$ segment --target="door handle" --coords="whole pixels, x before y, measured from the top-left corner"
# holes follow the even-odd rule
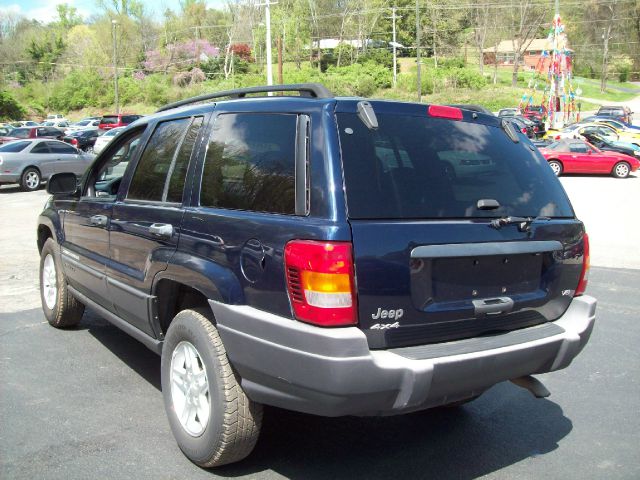
[[[171,224],[155,223],[149,227],[149,231],[152,235],[168,239],[172,238],[173,232],[173,227]]]
[[[475,315],[486,315],[506,313],[510,312],[514,306],[514,301],[509,297],[499,297],[495,298],[478,300],[473,300],[474,310]]]
[[[103,215],[95,215],[90,217],[90,226],[106,227],[108,223],[108,217]]]

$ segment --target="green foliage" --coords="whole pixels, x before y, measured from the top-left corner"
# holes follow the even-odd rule
[[[387,49],[383,48],[373,48],[369,49],[357,59],[359,63],[374,63],[385,67],[391,70],[393,67],[393,57],[392,52]]]
[[[54,69],[54,65],[64,52],[66,46],[61,35],[54,35],[40,40],[32,39],[26,50],[31,60],[37,63],[36,70],[41,78],[49,75]]]
[[[62,80],[54,83],[49,101],[49,107],[58,111],[67,112],[70,110],[79,109],[92,105],[107,106],[110,102],[104,100],[109,100],[113,101],[113,97],[109,98],[107,97],[110,91],[107,87],[106,81],[102,78],[94,70],[74,70]]]
[[[340,60],[340,66],[346,66],[350,65],[355,62],[356,53],[357,53],[355,48],[349,44],[345,43],[341,43],[333,50],[333,55],[336,60],[336,65],[339,58]]]
[[[15,99],[11,93],[5,90],[0,90],[0,120],[4,121],[7,120],[19,120],[24,118],[26,114],[25,108]]]

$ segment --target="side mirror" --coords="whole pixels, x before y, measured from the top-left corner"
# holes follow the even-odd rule
[[[78,179],[74,173],[57,173],[50,177],[47,183],[47,193],[54,195],[73,195],[78,190]]]

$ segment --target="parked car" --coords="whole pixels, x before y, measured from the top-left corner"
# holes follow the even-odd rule
[[[63,130],[69,127],[69,122],[65,120],[54,120],[50,121],[46,121],[42,123],[42,126],[51,127],[57,128]]]
[[[522,113],[523,115],[536,123],[540,123],[544,124],[543,120],[546,115],[546,108],[542,106],[527,105]]]
[[[64,115],[60,114],[50,114],[46,117],[46,121],[67,121],[67,120]]]
[[[161,355],[161,385],[169,423],[179,446],[190,460],[206,468],[242,460],[252,451],[260,431],[263,404],[324,416],[396,414],[471,401],[495,384],[509,379],[540,397],[550,394],[532,375],[566,368],[587,343],[594,325],[596,300],[584,294],[589,266],[588,238],[563,189],[542,156],[507,121],[454,107],[336,97],[320,84],[244,88],[175,102],[120,133],[84,175],[80,189],[73,174],[58,174],[50,179],[47,191],[53,195],[40,216],[37,231],[43,313],[53,327],[66,328],[78,324],[87,306]],[[263,99],[246,96],[278,91],[300,94]]]
[[[497,116],[500,117],[512,117],[520,114],[520,110],[517,108],[503,108],[498,111]]]
[[[99,136],[99,131],[96,129],[92,130],[81,130],[73,132],[71,134],[63,136],[63,141],[70,144],[79,149],[89,153],[94,153],[94,145],[96,140]]]
[[[71,133],[76,131],[87,130],[98,130],[99,125],[100,121],[98,120],[83,120],[73,124],[69,125],[64,131],[65,135],[69,135]]]
[[[612,141],[622,141],[635,144],[640,146],[640,132],[636,133],[628,131],[619,130],[609,125],[601,123],[576,123],[566,127],[560,131],[548,131],[546,136],[556,140],[571,138],[580,138],[585,134],[590,134],[595,133]]]
[[[506,117],[520,132],[524,134],[531,139],[536,138],[536,133],[534,130],[534,124],[526,119],[522,117],[518,116],[509,116],[511,117]]]
[[[546,132],[545,125],[542,121],[535,119],[535,117],[527,117],[523,115],[517,115],[513,117],[506,117],[509,118],[515,118],[520,120],[529,128],[533,131],[534,136],[530,138],[538,139],[544,136]]]
[[[5,142],[19,139],[38,138],[62,139],[64,135],[63,131],[53,127],[42,127],[21,127],[12,129],[7,137],[1,137],[0,142],[4,143]]]
[[[490,110],[483,106],[474,104],[449,104],[448,106],[454,107],[486,114],[493,116],[494,116],[493,112],[490,111]]]
[[[640,157],[640,147],[636,145],[624,142],[612,141],[595,133],[584,133],[582,136],[588,143],[603,151],[613,151],[636,157]]]
[[[608,125],[619,131],[631,132],[632,133],[637,134],[640,129],[640,126],[633,126],[612,118],[600,117],[596,117],[594,121],[596,123],[600,123]]]
[[[99,125],[99,129],[104,130],[109,130],[114,128],[126,126],[132,123],[141,118],[141,115],[129,114],[114,114],[112,115],[106,115],[101,118]]]
[[[93,160],[94,156],[86,154],[72,146],[60,141],[35,139],[36,140],[19,140],[0,145],[0,184],[11,183],[19,183],[24,191],[30,191],[37,190],[43,181],[47,181],[52,174],[64,172],[71,172],[81,176]]]
[[[629,124],[633,124],[633,113],[628,107],[624,106],[601,106],[597,112],[595,116],[604,117],[610,117],[621,121]]]
[[[101,134],[95,141],[93,149],[95,154],[99,154],[114,137],[120,132],[126,128],[124,127],[118,127],[107,131]]]
[[[566,173],[601,174],[609,174],[618,178],[626,178],[631,172],[635,172],[640,166],[640,161],[635,157],[612,151],[602,151],[580,139],[565,139],[553,143],[539,150],[548,162],[556,176]]]
[[[2,138],[6,137],[10,137],[10,132],[15,128],[11,126],[3,126],[1,127],[0,128],[0,143],[2,143]]]

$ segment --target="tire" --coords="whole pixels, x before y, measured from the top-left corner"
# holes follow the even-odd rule
[[[40,269],[40,293],[43,311],[50,325],[57,328],[68,328],[76,326],[80,321],[84,312],[85,306],[68,292],[66,277],[62,270],[59,258],[56,254],[56,242],[50,237],[45,243],[41,252]]]
[[[555,175],[558,177],[563,173],[563,169],[562,165],[559,161],[555,160],[552,160],[548,162],[548,163]]]
[[[442,405],[442,408],[457,408],[469,403],[477,399],[482,395],[480,394],[469,398],[446,404]]]
[[[86,153],[90,154],[94,154],[94,147],[92,146],[88,146],[85,150]]]
[[[251,453],[259,436],[262,420],[262,405],[251,401],[244,392],[228,360],[225,349],[215,326],[203,311],[183,310],[174,317],[164,341],[161,365],[162,390],[166,411],[171,428],[179,447],[192,462],[204,468],[220,466],[242,460]]]
[[[631,170],[630,165],[626,162],[622,161],[615,164],[611,172],[612,176],[616,177],[617,178],[626,178],[629,174]]]
[[[36,168],[30,167],[23,172],[20,183],[21,187],[24,191],[34,191],[39,189],[41,184],[42,179],[39,171]]]

